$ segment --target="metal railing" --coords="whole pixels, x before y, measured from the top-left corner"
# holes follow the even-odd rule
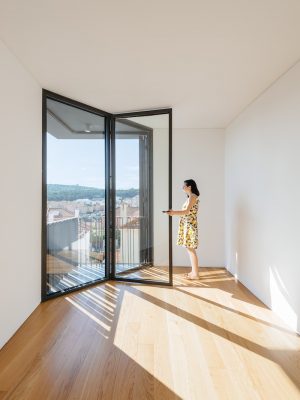
[[[59,254],[62,258],[64,253],[72,252],[78,252],[78,263],[91,264],[91,265],[104,262],[105,256],[105,217],[87,219],[78,217],[69,218],[47,223],[47,239],[48,253],[56,256]],[[116,216],[115,236],[116,264],[123,265],[122,271],[127,266],[139,265],[140,261],[140,229],[142,217],[126,217]]]

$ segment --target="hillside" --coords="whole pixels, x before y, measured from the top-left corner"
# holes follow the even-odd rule
[[[87,199],[104,198],[105,194],[105,190],[103,189],[96,188],[77,185],[69,185],[51,184],[47,184],[47,197],[48,201],[72,200],[83,199]],[[132,189],[118,190],[116,191],[116,195],[122,198],[134,197],[138,194],[139,190],[134,188],[130,188]]]

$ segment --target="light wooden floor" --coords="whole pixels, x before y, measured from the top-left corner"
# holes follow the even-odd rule
[[[42,303],[37,308],[0,352],[0,399],[57,400],[135,399],[139,400],[156,399],[166,400],[170,399],[287,400],[300,399],[300,337],[289,331],[277,317],[242,285],[223,269],[201,269],[201,281],[187,281],[181,276],[186,269],[176,268],[174,278],[174,287],[168,287],[108,282]]]

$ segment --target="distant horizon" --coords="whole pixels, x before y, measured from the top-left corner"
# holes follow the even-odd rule
[[[89,186],[77,184],[70,184],[52,183],[47,183],[47,185],[67,186],[77,186],[85,188],[95,189],[98,190],[105,190],[105,187],[101,188],[92,186]],[[139,187],[131,187],[129,188],[116,188],[116,190],[125,190],[127,191],[132,189],[137,190],[139,190]]]

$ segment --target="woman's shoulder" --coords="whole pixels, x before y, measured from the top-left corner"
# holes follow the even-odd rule
[[[196,207],[199,203],[199,196],[195,195],[197,194],[191,193],[190,200],[191,202],[192,200],[193,207]]]

